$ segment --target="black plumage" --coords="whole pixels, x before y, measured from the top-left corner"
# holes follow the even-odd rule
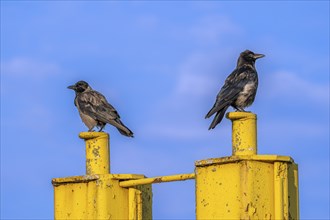
[[[215,112],[216,114],[209,128],[210,129],[214,129],[222,120],[227,109],[231,106],[238,111],[245,111],[244,108],[251,105],[254,101],[257,90],[258,84],[258,77],[257,72],[255,66],[255,61],[259,58],[265,57],[263,54],[256,54],[248,50],[243,51],[238,58],[236,69],[229,75],[225,81],[225,83],[218,94],[215,103],[211,109],[204,118],[208,118],[212,116]]]
[[[83,81],[79,81],[74,85],[67,87],[70,89],[74,90],[76,95],[74,102],[75,105],[78,109],[80,116],[82,120],[89,130],[87,131],[92,131],[95,126],[100,128],[99,133],[104,128],[107,123],[112,125],[116,127],[121,134],[129,137],[133,137],[133,132],[122,123],[119,115],[115,108],[110,104],[102,94],[94,90],[89,86],[87,82]]]

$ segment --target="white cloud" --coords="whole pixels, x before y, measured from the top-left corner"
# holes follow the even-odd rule
[[[321,103],[329,103],[329,84],[319,84],[304,79],[300,77],[296,74],[288,71],[279,71],[271,74],[265,83],[267,86],[267,95],[275,97],[280,97],[284,99],[294,98],[296,99],[300,99]]]
[[[5,129],[14,129],[18,125],[13,121],[17,122],[20,122],[20,127],[29,130],[48,132],[50,131],[53,125],[54,121],[54,117],[53,113],[48,107],[41,103],[38,103],[34,102],[33,105],[28,106],[24,106],[24,111],[14,110],[9,114],[8,112],[6,115],[2,123]]]
[[[299,118],[291,119],[283,118],[285,119],[276,119],[278,120],[266,119],[259,122],[260,134],[263,134],[265,137],[270,135],[269,139],[274,139],[279,138],[289,140],[300,138],[321,138],[327,136],[329,133],[329,125],[325,123],[321,124],[317,122],[311,122],[303,121]]]
[[[216,83],[215,82],[212,78],[213,77],[206,77],[201,75],[184,73],[185,74],[180,75],[179,80],[177,87],[176,95],[186,95],[203,96],[207,94],[210,91],[205,88],[214,87]]]
[[[222,82],[218,79],[227,77],[227,74],[222,74],[218,64],[234,63],[229,61],[230,57],[226,51],[222,51],[221,53],[216,52],[200,53],[194,53],[188,56],[184,62],[179,66],[178,71],[177,84],[173,92],[172,97],[189,96],[194,96],[194,98],[199,98],[209,96],[212,91],[220,89]],[[215,98],[216,94],[213,94]]]
[[[230,36],[239,36],[243,31],[240,27],[225,16],[211,15],[200,17],[192,23],[187,24],[183,27],[177,25],[173,27],[171,34],[177,39],[184,39],[196,41],[203,44],[213,45],[214,49],[199,50],[189,54],[182,63],[178,65],[172,76],[175,82],[175,86],[166,99],[163,99],[153,107],[153,111],[149,116],[149,120],[142,129],[143,133],[150,134],[155,138],[161,138],[181,140],[188,140],[206,138],[210,134],[207,128],[211,120],[204,120],[204,116],[211,106],[224,80],[237,63],[231,59],[237,56],[233,50],[226,45],[222,45],[220,50],[218,49],[220,44],[224,44],[224,39]],[[155,18],[150,18],[150,22],[155,25]],[[142,23],[144,23],[144,19],[141,19]],[[229,71],[224,68],[230,68]]]
[[[179,67],[176,81],[176,85],[170,94],[167,99],[161,101],[154,111],[158,116],[157,119],[152,118],[143,131],[156,137],[179,139],[197,139],[206,138],[208,135],[207,127],[211,120],[205,121],[203,115],[213,103],[216,94],[222,85],[223,80],[228,76],[224,74],[219,77],[220,72],[217,68],[218,63],[218,59],[223,60],[218,54],[195,53],[189,56]],[[263,92],[259,94],[261,99],[263,99],[271,97],[289,101],[293,103],[302,103],[301,99],[307,102],[329,104],[329,86],[325,84],[318,84],[304,79],[291,72],[283,71],[278,71],[266,78],[262,85]],[[327,131],[325,126],[308,122],[300,123],[297,118],[291,120],[267,122],[271,124],[267,130],[272,130],[277,129],[280,134],[285,126],[285,133],[298,135],[308,132],[306,135],[316,137],[324,135]],[[153,129],[157,126],[157,130]],[[223,59],[229,59],[224,57]]]
[[[155,138],[161,138],[181,140],[195,140],[205,138],[209,138],[208,124],[211,123],[211,120],[204,120],[205,115],[213,103],[206,103],[210,101],[213,102],[221,85],[217,76],[219,71],[217,67],[219,62],[218,60],[226,61],[228,58],[223,57],[223,55],[212,53],[194,53],[187,57],[187,58],[177,69],[176,79],[176,84],[166,99],[161,100],[154,108],[152,115],[149,115],[150,121],[142,129],[143,133],[148,134]]]
[[[175,124],[173,122],[169,123],[160,123],[157,125],[157,129],[153,129],[156,127],[153,124],[146,127],[143,129],[144,136],[161,137],[167,139],[185,139],[189,140],[199,138],[204,138],[208,136],[207,129],[207,127],[202,127],[197,123],[193,128],[191,125],[179,124],[180,123]],[[202,116],[201,119],[203,119]]]
[[[41,77],[53,75],[56,75],[60,73],[60,68],[56,64],[48,62],[43,62],[38,60],[34,60],[30,58],[22,57],[17,57],[10,60],[1,63],[1,74],[3,74],[13,76],[17,76],[22,77],[20,76],[37,77]]]

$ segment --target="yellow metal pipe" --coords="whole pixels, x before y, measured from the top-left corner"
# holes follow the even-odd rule
[[[80,132],[79,137],[85,140],[86,150],[86,173],[87,175],[98,174],[109,174],[110,172],[110,165],[109,142],[109,136],[107,133],[103,132]]]
[[[139,185],[143,185],[148,184],[165,182],[178,181],[182,181],[195,178],[195,174],[193,173],[189,174],[182,174],[166,176],[161,176],[157,177],[140,179],[134,180],[123,181],[118,184],[122,187],[131,187]]]
[[[232,155],[253,155],[257,154],[257,128],[256,123],[257,117],[255,114],[247,112],[231,112],[226,115],[226,117],[232,121]]]

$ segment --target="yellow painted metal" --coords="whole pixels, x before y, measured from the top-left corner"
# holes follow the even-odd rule
[[[145,199],[143,199],[143,195],[142,191],[137,188],[129,188],[129,219],[133,219],[142,220],[144,217],[144,212],[146,212],[145,207],[144,201],[145,201],[149,202]]]
[[[256,135],[256,122],[256,116],[251,113],[234,112],[227,115],[233,122],[233,157],[213,158],[195,162],[196,186],[196,219],[299,219],[298,176],[298,168],[291,157],[275,155],[256,155],[257,150]]]
[[[54,203],[55,211],[55,219],[129,219],[129,216],[132,216],[130,208],[133,206],[139,207],[138,201],[139,202],[144,205],[139,210],[144,219],[151,219],[152,217],[151,205],[152,199],[151,185],[147,185],[136,190],[140,193],[140,200],[132,201],[130,199],[129,189],[120,187],[118,182],[125,180],[141,178],[145,178],[143,175],[123,174],[102,174],[98,175],[92,175],[63,178],[54,178],[52,182],[54,187],[55,195]],[[140,202],[142,199],[143,203]]]
[[[147,178],[143,175],[127,174],[110,174],[109,135],[102,132],[82,132],[79,136],[86,141],[86,175],[63,178],[56,178],[52,180],[55,196],[54,202],[55,210],[55,219],[134,219],[139,220],[152,218],[152,195],[151,184],[156,183],[196,179],[196,219],[299,219],[298,174],[298,167],[291,157],[275,155],[257,155],[257,133],[256,122],[257,118],[255,114],[244,112],[233,112],[226,115],[232,122],[232,156],[196,161],[195,166],[195,173]]]
[[[182,181],[195,178],[195,174],[193,173],[189,174],[182,174],[166,176],[162,176],[150,178],[139,179],[133,180],[129,180],[120,182],[120,186],[123,187],[130,187],[135,186],[148,184],[165,182],[178,181]]]
[[[83,176],[77,176],[62,178],[55,178],[51,180],[54,187],[54,215],[55,219],[129,219],[135,217],[131,219],[152,219],[152,194],[151,185],[146,185],[127,188],[123,188],[118,184],[122,181],[145,178],[145,175],[125,174],[109,174],[109,153],[108,134],[99,132],[84,132],[79,134],[81,138],[85,139],[86,145],[86,171],[87,175]],[[135,192],[136,196],[132,199],[132,190]],[[132,207],[137,207],[133,211]]]
[[[128,189],[129,191],[129,219],[137,219],[137,209],[138,211],[137,204],[137,190],[134,188],[130,188]]]
[[[79,137],[85,140],[86,148],[86,173],[87,175],[96,174],[106,174],[110,173],[110,163],[109,140],[109,136],[107,133],[103,132],[80,132]]]
[[[226,115],[226,117],[232,121],[232,155],[252,155],[257,154],[257,128],[256,124],[257,116],[254,114],[246,112],[231,112]]]
[[[299,202],[298,193],[298,168],[296,164],[291,165],[286,163],[276,162],[274,164],[274,188],[275,194],[274,192],[275,198],[275,219],[288,219],[288,215],[292,219],[299,219],[299,211],[298,200]],[[283,195],[282,197],[279,195]]]

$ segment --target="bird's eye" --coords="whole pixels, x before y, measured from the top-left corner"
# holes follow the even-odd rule
[[[251,53],[248,55],[249,59],[254,59],[254,54]]]

